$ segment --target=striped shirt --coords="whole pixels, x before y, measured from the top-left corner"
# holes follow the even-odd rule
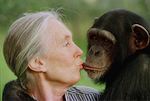
[[[66,91],[65,96],[66,101],[99,101],[101,93],[93,88],[84,86],[72,86]]]

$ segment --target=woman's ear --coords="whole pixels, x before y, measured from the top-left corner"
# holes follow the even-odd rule
[[[39,57],[31,59],[28,65],[28,66],[32,71],[39,72],[46,72],[47,70],[46,65],[46,61],[43,60],[45,59]]]
[[[147,47],[149,43],[149,34],[147,30],[142,26],[138,24],[134,24],[134,26],[133,24],[131,28],[132,30],[132,36],[135,37],[135,43],[134,41],[136,48],[136,50],[141,50]]]

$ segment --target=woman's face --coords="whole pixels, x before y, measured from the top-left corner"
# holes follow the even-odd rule
[[[83,61],[79,58],[82,56],[83,52],[73,41],[72,38],[72,33],[61,23],[57,20],[53,19],[54,20],[49,20],[50,25],[48,25],[48,27],[46,31],[46,34],[44,34],[44,37],[48,39],[48,42],[46,48],[46,54],[44,55],[47,55],[47,62],[46,66],[47,70],[46,75],[46,79],[50,80],[51,81],[68,84],[68,83],[72,85],[79,81],[81,77],[80,70],[83,69],[82,65]]]

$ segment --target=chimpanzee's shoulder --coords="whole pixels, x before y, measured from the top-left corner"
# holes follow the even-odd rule
[[[5,86],[3,92],[3,99],[2,97],[3,101],[26,101],[24,100],[29,101],[34,101],[29,95],[23,92],[19,83],[17,80],[15,80],[8,82]]]

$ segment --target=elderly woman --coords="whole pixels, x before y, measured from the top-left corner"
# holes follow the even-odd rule
[[[7,83],[4,89],[3,96],[3,101],[9,100],[16,101],[56,101],[94,101],[99,99],[100,93],[96,90],[90,87],[72,86],[79,81],[81,77],[80,70],[83,69],[83,62],[80,58],[84,52],[72,41],[72,34],[65,26],[62,22],[57,13],[53,11],[49,12],[47,11],[45,12],[38,12],[30,14],[27,14],[16,21],[12,24],[8,31],[6,38],[4,42],[3,50],[5,59],[8,66],[11,70],[17,77],[18,79],[14,81]]]

